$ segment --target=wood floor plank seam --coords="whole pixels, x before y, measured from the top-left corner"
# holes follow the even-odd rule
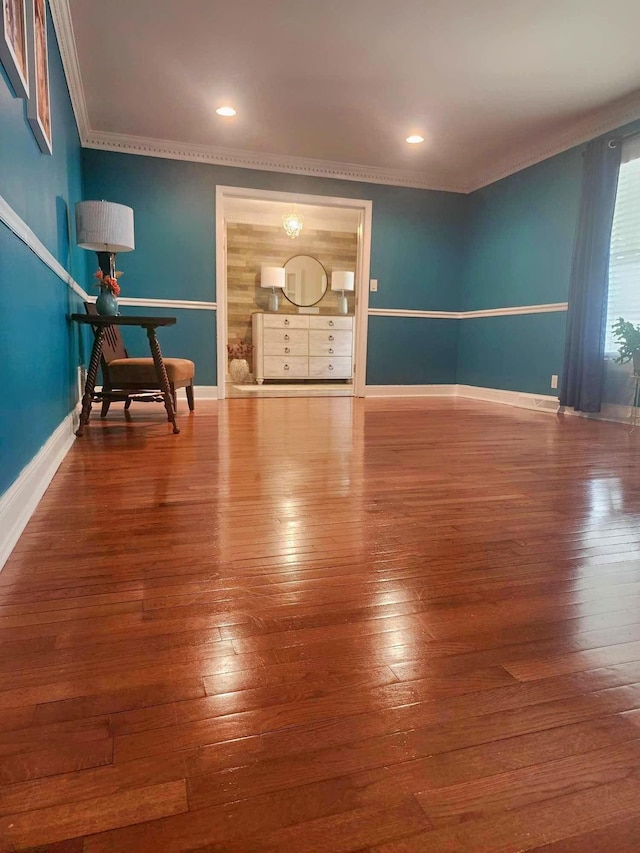
[[[539,849],[555,853],[610,851],[637,853],[640,803],[640,540],[639,438],[618,425],[581,421],[468,400],[313,398],[204,400],[193,415],[180,415],[181,436],[168,435],[160,407],[133,407],[128,423],[116,404],[105,420],[95,419],[66,457],[0,576],[0,849],[79,853],[161,850],[165,853],[223,853],[448,850],[489,853]],[[104,506],[118,506],[118,523],[105,530]]]

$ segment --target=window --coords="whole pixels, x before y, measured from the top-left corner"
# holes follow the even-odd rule
[[[617,353],[618,347],[612,335],[611,327],[619,317],[636,324],[640,324],[640,136],[627,141],[623,148],[611,239],[607,317],[607,328],[605,348],[606,353]]]

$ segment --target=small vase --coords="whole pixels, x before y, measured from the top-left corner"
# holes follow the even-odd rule
[[[118,303],[116,298],[110,289],[106,288],[101,288],[101,292],[96,301],[96,307],[98,314],[115,316],[119,314],[118,307]]]
[[[250,369],[246,359],[231,359],[229,366],[229,373],[233,382],[243,384],[248,380],[250,373]]]

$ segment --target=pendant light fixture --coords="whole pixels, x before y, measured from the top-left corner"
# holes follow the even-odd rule
[[[282,221],[284,230],[289,237],[293,239],[297,238],[300,234],[302,230],[304,222],[304,217],[295,211],[295,205],[293,205],[291,211],[284,216]]]

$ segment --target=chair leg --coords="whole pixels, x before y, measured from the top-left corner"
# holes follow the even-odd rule
[[[100,417],[104,418],[106,417],[110,407],[111,402],[112,401],[104,399],[102,403],[101,413]]]
[[[124,408],[126,412],[127,411],[128,411],[130,407],[132,402],[132,398],[130,397],[129,396],[125,402]]]
[[[188,403],[189,410],[194,412],[194,394],[193,383],[187,385],[185,389]]]
[[[175,413],[177,410],[177,401],[176,390],[174,385],[171,381],[170,385],[170,389],[173,402],[173,407]]]

